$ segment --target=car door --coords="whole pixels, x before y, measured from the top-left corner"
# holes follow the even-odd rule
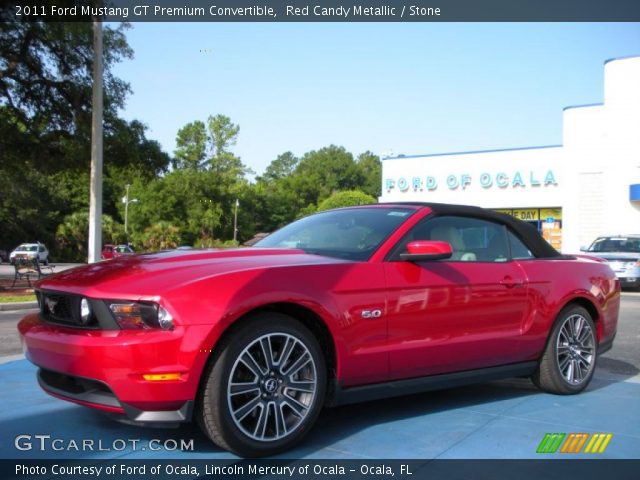
[[[411,229],[392,251],[384,265],[388,292],[387,310],[390,372],[391,378],[407,378],[487,367],[519,361],[521,355],[518,344],[522,326],[528,311],[526,277],[518,263],[511,260],[506,226],[477,218],[458,216],[442,216],[425,218]],[[441,240],[451,244],[453,252],[452,258],[436,261],[411,262],[400,260],[400,253],[406,252],[406,244],[414,240]]]

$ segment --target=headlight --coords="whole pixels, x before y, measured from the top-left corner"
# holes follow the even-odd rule
[[[157,329],[170,330],[174,328],[172,316],[162,307],[155,303],[137,302],[114,302],[109,304],[109,308],[120,328],[125,329]]]

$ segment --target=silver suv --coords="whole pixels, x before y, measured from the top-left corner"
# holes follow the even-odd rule
[[[583,250],[594,256],[597,256],[607,261],[612,269],[620,280],[622,287],[640,288],[640,235],[617,235],[615,236],[606,236],[598,237],[587,249]]]
[[[37,258],[39,262],[48,265],[48,259],[49,253],[45,245],[39,242],[35,243],[24,243],[20,245],[10,253],[10,263],[13,264],[16,258],[25,258],[31,260]]]

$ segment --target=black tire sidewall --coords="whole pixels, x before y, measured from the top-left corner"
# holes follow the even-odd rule
[[[322,352],[315,337],[304,325],[292,318],[282,314],[270,313],[256,316],[235,330],[227,339],[214,361],[204,388],[208,389],[209,398],[217,402],[219,408],[215,409],[214,417],[224,441],[234,452],[246,457],[259,457],[276,454],[290,448],[310,431],[323,406],[326,389],[326,368]],[[315,396],[310,411],[299,427],[291,435],[279,440],[267,442],[259,442],[248,437],[235,425],[228,407],[227,396],[227,389],[232,369],[237,358],[246,347],[258,338],[268,333],[284,333],[294,336],[305,344],[311,355],[316,366],[317,383]],[[206,408],[202,404],[201,409]]]

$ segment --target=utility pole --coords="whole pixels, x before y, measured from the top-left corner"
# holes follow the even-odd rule
[[[236,242],[238,229],[237,228],[237,217],[239,204],[239,200],[237,198],[235,204],[234,220],[234,224],[233,241]]]
[[[90,197],[88,263],[94,263],[100,259],[102,236],[102,182],[103,160],[103,50],[102,23],[96,17],[93,22],[93,40],[94,44],[93,77],[92,118],[91,172],[90,177]]]

